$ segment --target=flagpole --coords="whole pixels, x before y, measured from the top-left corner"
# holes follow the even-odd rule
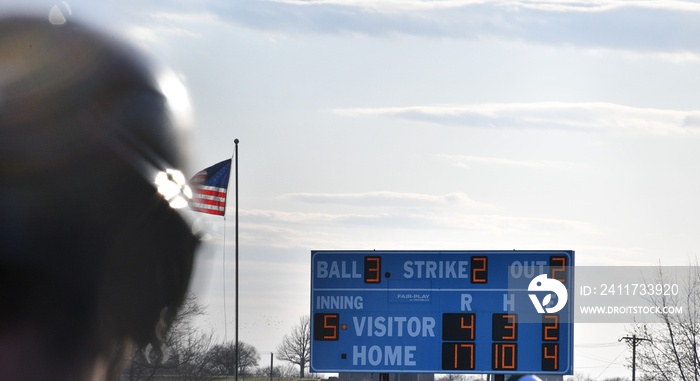
[[[224,222],[222,256],[222,279],[224,326],[224,344],[228,343],[227,295],[226,290],[226,273],[227,221],[226,214],[230,192],[228,192],[233,162],[235,157],[235,179],[236,183],[235,192],[235,231],[236,235],[235,240],[236,292],[235,296],[236,300],[236,346],[234,350],[238,351],[238,245],[238,172],[237,147],[239,140],[235,139],[235,149],[230,159],[223,160],[198,172],[190,179],[189,184],[192,190],[192,199],[190,203],[190,208],[197,212],[223,216]]]
[[[239,325],[239,233],[238,229],[239,221],[238,217],[239,215],[238,190],[238,145],[239,141],[237,138],[234,140],[235,146],[234,154],[235,158],[235,348],[236,358],[235,377],[235,381],[238,381],[239,375],[240,356],[238,331]]]
[[[224,323],[224,345],[226,345],[228,341],[227,322],[226,296],[226,217],[224,212],[223,218],[224,222],[223,233],[222,259],[222,277],[223,301]]]

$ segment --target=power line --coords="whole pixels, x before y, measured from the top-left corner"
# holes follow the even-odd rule
[[[615,363],[615,362],[626,350],[626,348],[625,348],[609,363],[608,364],[595,378],[594,380],[598,380],[599,377],[606,371],[607,371],[610,366]],[[620,365],[619,363],[618,365]]]
[[[596,348],[609,347],[613,347],[621,345],[618,340],[618,342],[597,343],[582,344],[578,344],[573,347],[577,348]]]

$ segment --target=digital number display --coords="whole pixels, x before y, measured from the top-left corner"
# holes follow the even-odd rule
[[[492,370],[504,370],[513,371],[517,370],[517,359],[518,355],[517,351],[518,345],[515,343],[493,343],[492,346],[493,351],[492,360]]]
[[[568,288],[573,285],[574,252],[568,251],[437,251],[429,252],[415,251],[399,252],[374,251],[312,251],[311,311],[312,317],[311,370],[320,373],[350,372],[385,373],[409,373],[504,374],[525,373],[562,375],[573,373],[573,291]],[[560,295],[561,287],[549,281],[541,281],[542,277],[562,282],[568,295],[568,302],[562,309],[541,311],[551,297],[547,293]]]
[[[508,370],[513,371],[517,370],[517,343],[509,343],[509,341],[517,341],[518,337],[518,314],[492,314],[492,339],[494,342],[492,345],[492,370]],[[504,341],[501,343],[496,343],[500,341]]]
[[[559,348],[559,344],[553,343],[546,343],[542,345],[542,364],[541,368],[545,371],[558,371],[559,360],[558,356]]]
[[[476,318],[476,314],[470,313],[444,313],[442,320],[442,340],[456,342],[442,342],[442,370],[473,370],[475,358]],[[492,370],[504,370],[517,371],[518,346],[517,344],[519,327],[517,314],[492,314],[492,341],[491,364]],[[542,316],[541,330],[543,343],[541,347],[541,371],[557,371],[559,367],[559,337],[559,314],[546,314]]]
[[[314,340],[334,340],[334,341],[339,339],[338,328],[339,330],[339,314],[318,313],[314,315]]]
[[[452,343],[446,342],[442,344],[442,370],[475,370],[475,344],[473,343],[458,342]]]
[[[488,261],[487,257],[483,256],[475,256],[471,258],[471,283],[487,283],[488,279]]]
[[[472,313],[444,313],[442,320],[442,339],[446,341],[459,341],[457,342],[443,342],[442,347],[442,370],[471,370],[475,369],[475,345],[474,341],[476,336],[476,315]]]
[[[364,283],[381,283],[381,257],[375,256],[366,256],[364,259]]]
[[[450,341],[462,341],[473,340],[475,339],[476,327],[475,314],[471,313],[443,313],[442,328],[443,326],[442,335],[443,340]]]
[[[550,278],[558,280],[565,285],[568,277],[567,257],[561,256],[551,256],[549,262],[550,274]]]
[[[517,320],[517,314],[492,314],[492,340],[496,341],[517,340],[517,327],[518,329]]]
[[[542,317],[542,339],[544,342],[542,345],[542,370],[547,371],[559,371],[559,350],[560,330],[560,326],[559,322],[560,318],[560,314],[544,314]]]
[[[555,314],[543,314],[542,333],[542,341],[559,341],[559,315]]]

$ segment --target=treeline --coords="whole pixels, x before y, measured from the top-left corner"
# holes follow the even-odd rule
[[[241,356],[237,355],[235,342],[219,343],[215,342],[213,333],[205,333],[193,326],[193,320],[204,312],[201,306],[197,304],[195,297],[190,294],[179,311],[171,328],[159,345],[149,345],[137,351],[116,378],[122,381],[203,381],[232,379],[238,370],[239,379],[252,379],[269,380],[270,376],[277,380],[299,379],[300,371],[294,362],[277,365],[271,370],[269,364],[260,366],[261,357],[255,347],[239,340],[238,350]]]

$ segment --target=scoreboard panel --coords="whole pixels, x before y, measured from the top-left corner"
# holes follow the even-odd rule
[[[436,373],[473,373],[510,374],[514,373],[573,374],[573,251],[311,251],[311,371],[316,372]]]

